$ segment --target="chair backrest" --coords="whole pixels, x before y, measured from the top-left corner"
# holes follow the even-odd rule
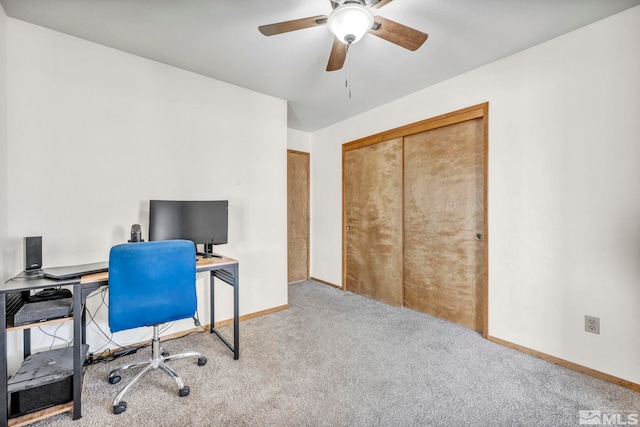
[[[195,263],[196,259],[194,242],[183,240],[167,240],[120,244],[111,248],[109,259],[109,325],[112,332],[152,325],[193,317],[197,308]]]

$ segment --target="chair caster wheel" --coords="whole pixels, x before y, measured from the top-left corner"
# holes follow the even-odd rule
[[[126,410],[127,404],[125,401],[120,401],[118,405],[114,405],[113,408],[114,415],[115,414],[120,414],[124,412]]]
[[[189,395],[190,391],[190,390],[189,386],[184,386],[183,388],[179,390],[179,396],[181,397],[185,397]]]
[[[115,384],[119,382],[120,382],[121,378],[119,375],[112,375],[114,376],[109,376],[108,381],[111,384]]]
[[[161,354],[163,357],[167,357],[170,356],[170,353],[166,351],[162,351]]]
[[[198,366],[204,366],[207,362],[207,358],[205,357],[199,357],[197,362]]]

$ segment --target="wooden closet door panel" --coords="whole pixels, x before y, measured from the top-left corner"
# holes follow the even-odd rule
[[[344,164],[345,254],[345,289],[396,306],[402,305],[402,159],[402,140],[399,138],[370,145],[345,152]]]
[[[404,146],[405,179],[404,184],[404,228],[405,262],[404,267],[405,305],[410,308],[461,324],[482,331],[483,244],[476,236],[483,232],[483,119],[475,119],[405,137]]]
[[[287,205],[288,209],[288,282],[304,280],[309,278],[309,193],[309,154],[300,152],[288,151],[287,156],[288,173],[287,175],[288,201]]]

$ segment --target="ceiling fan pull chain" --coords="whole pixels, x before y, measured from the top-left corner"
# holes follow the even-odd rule
[[[351,89],[351,55],[350,50],[352,49],[348,49],[347,52],[347,63],[346,72],[347,76],[346,78],[345,85],[348,91],[348,96],[350,100],[352,98]]]
[[[348,65],[349,83],[349,99],[351,99],[352,95],[351,97],[352,73],[351,56],[348,52],[348,61],[349,59]]]
[[[347,65],[345,68],[345,87],[348,91],[349,85],[349,73],[348,61],[347,61]],[[347,52],[347,58],[348,60],[348,50]]]

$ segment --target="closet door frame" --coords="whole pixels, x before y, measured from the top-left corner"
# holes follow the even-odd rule
[[[483,205],[483,230],[482,234],[483,256],[482,290],[481,294],[482,300],[482,336],[487,339],[489,335],[488,326],[488,214],[488,114],[489,103],[487,102],[431,118],[386,131],[346,143],[342,145],[342,253],[342,289],[345,289],[346,277],[346,225],[345,205],[346,169],[345,158],[348,151],[386,141],[392,139],[399,138],[479,118],[483,120]]]

